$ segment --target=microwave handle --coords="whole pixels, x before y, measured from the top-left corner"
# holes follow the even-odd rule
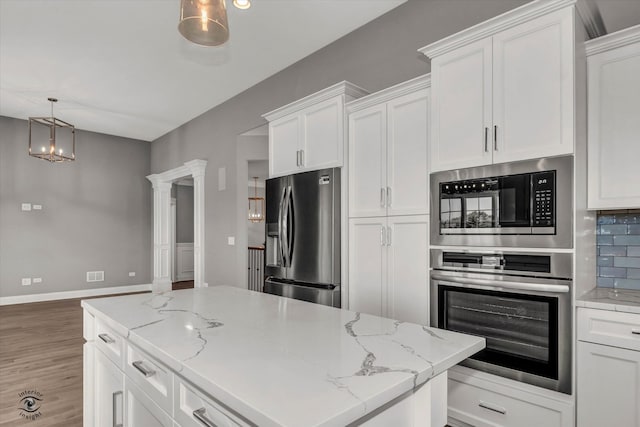
[[[481,286],[493,288],[499,288],[515,290],[524,290],[555,293],[567,293],[571,290],[568,285],[567,285],[532,283],[527,283],[508,281],[501,281],[471,278],[457,277],[439,274],[437,273],[432,273],[431,278],[435,280],[457,283],[457,284]]]

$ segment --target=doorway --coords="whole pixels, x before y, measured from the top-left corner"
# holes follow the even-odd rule
[[[194,287],[194,201],[193,178],[181,178],[172,184],[171,195],[171,211],[172,243],[171,247],[172,255],[172,260],[171,264],[172,272],[171,277],[173,284],[173,289],[182,289]]]
[[[249,196],[248,200],[247,221],[247,240],[248,244],[247,249],[248,255],[247,264],[247,289],[262,292],[264,283],[264,262],[265,240],[265,182],[268,176],[268,160],[256,160],[254,161],[248,161],[248,192]]]

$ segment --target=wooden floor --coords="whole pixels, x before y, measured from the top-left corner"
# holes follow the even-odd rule
[[[83,397],[82,382],[83,346],[82,327],[82,310],[80,306],[80,298],[56,301],[0,306],[0,427],[18,426],[47,427],[59,426],[70,427],[82,427],[82,407]],[[42,395],[41,416],[34,420],[27,420],[20,416],[21,392],[35,390]],[[179,282],[174,284],[174,289],[184,289],[193,286],[193,282]]]

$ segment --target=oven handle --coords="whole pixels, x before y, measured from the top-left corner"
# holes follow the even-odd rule
[[[498,281],[473,278],[463,278],[444,275],[436,273],[431,274],[432,279],[456,283],[463,284],[485,286],[495,288],[501,288],[517,290],[525,290],[555,293],[567,293],[571,290],[568,285],[533,283],[528,283],[508,281]]]

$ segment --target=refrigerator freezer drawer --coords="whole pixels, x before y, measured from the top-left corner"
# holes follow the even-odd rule
[[[331,289],[327,288],[322,288],[292,283],[285,283],[270,279],[266,279],[264,286],[264,292],[271,294],[300,300],[339,308],[341,307],[340,290],[340,286],[336,286]]]

